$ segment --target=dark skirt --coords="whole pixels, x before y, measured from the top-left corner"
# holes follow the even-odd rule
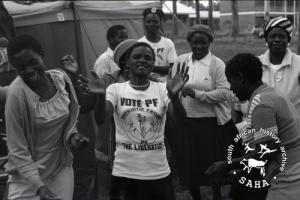
[[[172,152],[172,155],[175,161],[177,173],[180,179],[181,183],[187,187],[192,187],[204,185],[210,185],[209,177],[205,175],[205,172],[210,165],[216,161],[226,159],[227,147],[229,144],[233,142],[233,137],[237,134],[234,123],[231,120],[222,126],[218,126],[216,118],[212,117],[213,118],[188,118],[184,126],[181,127],[173,126],[175,136],[170,144]]]

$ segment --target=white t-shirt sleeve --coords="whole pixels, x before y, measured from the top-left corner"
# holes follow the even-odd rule
[[[168,63],[171,64],[169,63],[174,63],[177,57],[177,55],[174,43],[170,40],[169,41],[169,47],[170,45],[168,55],[167,59],[168,57]]]
[[[114,108],[117,104],[117,98],[118,100],[117,95],[118,85],[116,84],[111,84],[106,90],[106,100],[111,102]]]

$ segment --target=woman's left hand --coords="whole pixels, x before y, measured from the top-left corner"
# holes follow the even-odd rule
[[[181,69],[180,66],[182,64],[178,63],[177,66],[177,68],[175,76],[172,79],[172,71],[170,68],[167,81],[167,87],[168,93],[172,99],[173,96],[174,97],[178,96],[179,93],[184,86],[187,81],[188,81],[189,77],[188,73],[189,69],[189,67],[187,67],[186,68],[185,63],[183,63]]]
[[[85,148],[88,144],[89,143],[89,139],[83,135],[79,133],[76,133],[72,135],[71,138],[71,145],[77,149],[81,149]]]

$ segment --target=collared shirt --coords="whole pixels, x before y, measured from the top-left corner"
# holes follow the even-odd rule
[[[288,48],[286,54],[282,62],[280,67],[276,70],[271,67],[270,56],[270,52],[268,49],[263,55],[259,56],[260,59],[263,64],[263,75],[262,80],[266,83],[271,87],[276,89],[279,93],[280,92],[289,98],[296,108],[300,115],[300,90],[298,78],[300,74],[300,56],[295,54]]]
[[[114,62],[113,55],[114,54],[112,49],[108,47],[106,51],[102,54],[99,57],[96,61],[94,65],[94,70],[97,74],[98,76],[102,76],[105,74],[109,73],[113,73],[113,72],[118,70],[119,69],[118,65]]]
[[[192,54],[189,55],[185,65],[189,67],[189,79],[185,86],[194,89],[196,92],[209,91],[213,90],[212,77],[210,73],[210,70],[209,65],[211,61],[211,53],[209,52],[205,57],[200,60],[192,60]],[[187,112],[188,117],[215,117],[216,115],[214,109],[213,104],[207,103],[209,102],[199,101],[196,97],[195,99],[191,97],[187,96],[188,97],[182,97],[182,102]]]

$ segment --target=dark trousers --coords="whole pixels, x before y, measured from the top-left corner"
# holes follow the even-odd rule
[[[124,200],[175,200],[175,198],[172,185],[171,176],[169,175],[168,177],[160,179],[154,180],[139,180],[113,176],[112,179],[111,191],[110,194],[111,200],[114,200],[119,199],[120,193]]]

